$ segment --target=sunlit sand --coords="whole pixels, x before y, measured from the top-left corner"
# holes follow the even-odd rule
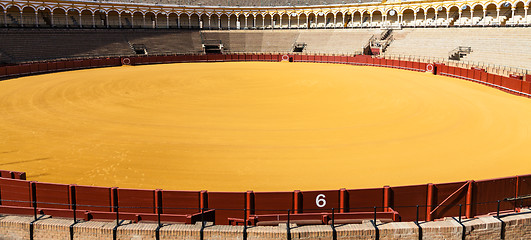
[[[292,63],[185,63],[83,70],[25,77],[0,82],[0,169],[27,172],[29,180],[71,184],[178,190],[241,191],[278,191],[378,187],[492,178],[531,173],[531,99],[515,96],[483,85],[452,78],[395,69],[328,64]]]

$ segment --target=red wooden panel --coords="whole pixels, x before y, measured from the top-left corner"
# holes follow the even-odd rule
[[[155,208],[155,190],[127,189],[118,189],[118,204],[120,212],[143,213],[156,213]]]
[[[417,185],[415,186],[410,186],[392,187],[392,200],[390,206],[395,210],[399,212],[402,218],[402,221],[414,221],[416,218],[416,204],[421,206],[426,205],[427,195],[427,185]],[[419,207],[419,219],[425,219],[426,215],[426,207]]]
[[[0,67],[0,76],[6,76],[7,74],[7,68],[5,67]]]
[[[75,60],[73,63],[73,67],[77,69],[82,68],[83,66],[83,61],[81,60]]]
[[[27,181],[11,179],[0,178],[0,195],[1,205],[11,206],[15,206],[30,207],[31,195],[30,183]]]
[[[531,175],[525,175],[523,176],[519,176],[518,179],[518,196],[524,196],[531,195]],[[524,200],[516,201],[515,203],[517,207],[524,206],[530,206],[531,204],[531,199],[528,199]]]
[[[490,73],[487,73],[487,81],[488,83],[492,83],[493,85],[494,81],[495,75]]]
[[[297,55],[299,54],[293,56],[293,60],[296,62],[302,61],[302,55]]]
[[[38,63],[38,71],[43,72],[49,71],[48,70],[48,64],[46,63]]]
[[[349,62],[348,61],[348,57],[346,56],[340,56],[340,62],[345,63]]]
[[[334,60],[332,61],[337,62],[341,62],[341,56],[334,56]]]
[[[411,66],[415,69],[420,69],[420,63],[415,61],[414,63],[413,61],[413,66]]]
[[[407,66],[407,61],[403,61],[399,60],[399,66],[403,68],[406,68]]]
[[[381,58],[380,60],[380,64],[384,66],[385,66],[389,65],[388,61],[390,61],[384,58]]]
[[[256,215],[271,214],[277,214],[275,213],[283,214],[287,214],[287,210],[294,209],[293,202],[293,192],[254,192],[254,206]]]
[[[531,75],[530,74],[526,74],[524,78],[525,81],[531,82]]]
[[[459,204],[463,205],[462,206],[462,214],[464,215],[466,200],[467,187],[466,186],[462,189],[459,189],[467,182],[458,182],[454,183],[447,183],[439,184],[435,185],[435,189],[434,206],[432,206],[432,211],[436,208],[439,203],[443,205],[437,208],[433,215],[434,219],[446,217],[453,217],[459,215]]]
[[[246,61],[252,61],[253,59],[254,54],[246,54],[245,57]]]
[[[440,70],[439,68],[438,71],[444,73],[448,73],[448,66],[447,66],[443,64],[441,64],[440,66]]]
[[[259,59],[259,55],[254,54],[252,55],[251,56],[251,60],[254,61],[258,61]]]
[[[64,61],[65,65],[65,68],[70,69],[74,68],[74,61],[68,60],[69,61]]]
[[[11,173],[10,171],[0,170],[0,177],[2,178],[6,178],[10,179],[12,178]]]
[[[39,68],[38,70],[39,64],[37,63],[32,63],[34,64],[30,64],[30,72],[36,73],[34,72],[39,72]]]
[[[498,75],[494,75],[494,84],[500,86],[502,86],[502,76]]]
[[[488,76],[486,72],[484,71],[480,71],[480,80],[484,82],[487,82],[487,78]]]
[[[307,58],[308,61],[311,62],[315,62],[315,56],[313,55],[308,55]]]
[[[65,62],[63,61],[60,61],[56,62],[56,69],[58,70],[62,70],[66,68]]]
[[[330,208],[335,208],[337,212],[339,208],[339,190],[328,190],[326,191],[302,191],[303,214],[304,213],[332,212]]]
[[[382,211],[383,201],[383,188],[374,188],[372,189],[360,189],[348,190],[348,194],[349,212],[362,212],[373,211],[376,206],[378,211]]]
[[[81,210],[104,211],[108,211],[108,212],[112,211],[111,192],[110,188],[103,187],[81,186],[75,186],[75,193],[76,199],[77,209]]]
[[[522,90],[522,83],[523,81],[516,79],[512,78],[508,78],[508,80],[509,88],[513,90],[520,91]]]
[[[31,71],[30,64],[21,64],[23,65],[19,65],[19,72],[20,74],[24,74],[31,73]]]
[[[460,77],[462,76],[461,73],[462,70],[464,70],[458,67],[454,67],[453,69],[454,71],[454,75],[458,76],[456,77]]]
[[[522,92],[526,93],[530,93],[531,95],[531,82],[524,82],[526,81],[522,82]]]
[[[37,208],[45,208],[66,209],[70,209],[70,193],[68,185],[61,184],[43,183],[38,182],[34,185],[36,185],[36,190]]]
[[[423,71],[427,71],[427,63],[419,63],[419,70]]]
[[[208,208],[215,209],[215,216],[216,224],[228,224],[228,218],[244,218],[245,200],[245,193],[231,192],[208,192]],[[222,210],[226,208],[228,210]]]
[[[14,176],[14,179],[26,180],[26,173],[24,172],[12,172]]]
[[[409,68],[413,68],[413,62],[410,61],[406,61],[406,67]]]
[[[201,212],[200,207],[200,192],[196,191],[162,191],[162,206],[163,210],[162,210],[164,214],[191,214]]]
[[[239,59],[237,54],[231,54],[230,57],[231,57],[231,61],[238,61],[238,59]]]
[[[19,66],[7,66],[6,69],[7,75],[16,75],[20,73]]]
[[[505,178],[489,180],[477,181],[474,188],[474,202],[478,204],[475,206],[475,210],[476,215],[480,215],[487,214],[492,212],[496,212],[497,206],[497,200],[502,200],[506,198],[516,197],[516,177],[511,177],[509,178]],[[514,203],[510,202],[506,202],[502,201],[500,205],[500,210],[508,210],[514,208]]]
[[[89,60],[91,61],[91,66],[93,67],[97,67],[102,66],[102,60],[100,59],[93,59]]]

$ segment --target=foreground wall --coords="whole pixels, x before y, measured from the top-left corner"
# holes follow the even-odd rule
[[[300,226],[292,225],[289,231],[290,238],[288,238],[288,230],[285,224],[277,226],[265,227],[249,227],[245,229],[243,226],[216,226],[208,225],[202,230],[201,224],[193,225],[165,225],[157,231],[157,224],[149,223],[143,223],[129,224],[125,222],[117,228],[115,222],[81,222],[74,225],[72,220],[58,219],[44,217],[33,223],[33,238],[45,240],[76,239],[90,240],[103,239],[119,239],[256,239],[357,239],[397,239],[406,240],[429,239],[445,239],[449,240],[476,239],[486,240],[493,239],[531,239],[531,213],[529,209],[519,214],[505,215],[498,217],[483,217],[467,220],[460,223],[457,219],[448,219],[444,221],[428,222],[422,222],[417,225],[413,222],[390,223],[374,225],[369,221],[359,224],[337,225],[333,229],[331,225],[317,226]],[[13,216],[0,216],[0,239],[30,239],[31,217]]]

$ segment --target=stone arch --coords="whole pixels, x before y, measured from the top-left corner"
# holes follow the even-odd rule
[[[53,26],[56,27],[66,27],[66,11],[61,7],[57,7],[55,8],[54,8],[52,13],[53,17]]]
[[[325,28],[334,28],[334,17],[335,15],[333,13],[329,12],[325,14],[325,25],[324,23]]]
[[[32,6],[24,6],[21,11],[21,26],[26,27],[35,27],[36,25],[36,21],[35,8]]]
[[[190,15],[190,25],[192,29],[196,29],[200,28],[200,15],[197,13],[195,12]]]
[[[399,15],[397,10],[393,9],[390,9],[386,11],[386,21],[392,24],[397,22],[399,21],[398,16]]]
[[[338,28],[344,28],[345,26],[345,16],[344,18],[345,14],[342,12],[337,12],[335,15],[335,26],[333,27]]]
[[[263,16],[264,20],[264,24],[263,24],[265,29],[269,29],[273,27],[273,24],[272,15],[268,13],[267,13]]]
[[[281,15],[278,13],[274,13],[272,16],[272,21],[271,19],[272,23],[271,24],[273,29],[278,28],[280,28],[280,21]]]
[[[152,12],[146,12],[144,15],[144,19],[143,19],[144,23],[145,23],[144,28],[156,28],[156,14]],[[144,20],[145,19],[145,21]]]
[[[219,15],[216,14],[212,14],[210,17],[210,21],[209,26],[210,24],[210,29],[221,29],[220,24]]]
[[[306,13],[302,12],[298,15],[298,27],[301,28],[308,28],[308,24],[307,21],[308,15]]]
[[[326,13],[322,12],[318,12],[316,15],[316,24],[317,22],[316,28],[325,28],[326,24]]]
[[[132,14],[132,27],[135,28],[143,28],[145,27],[144,20],[144,13],[140,11],[134,11]]]
[[[72,28],[81,28],[81,20],[79,16],[80,14],[79,10],[74,8],[71,8],[66,11],[66,13],[67,17],[66,22],[67,27]]]
[[[406,26],[412,26],[414,25],[415,17],[415,13],[413,9],[409,8],[406,9],[405,8],[402,14],[402,24]]]
[[[81,27],[86,28],[93,28],[93,17],[92,19],[93,13],[88,9],[83,9],[81,12],[81,16],[80,21]]]
[[[264,16],[261,14],[257,14],[255,19],[257,20],[255,22],[256,28],[263,29],[264,25]]]
[[[308,15],[308,28],[317,28],[317,16],[314,12],[310,12]]]
[[[435,26],[436,20],[436,9],[434,7],[430,7],[426,9],[426,26]]]
[[[107,12],[107,27],[110,28],[119,28],[120,26],[120,19],[118,10],[112,9]]]
[[[120,12],[120,18],[121,28],[133,28],[133,12],[132,12],[129,10],[124,10]]]
[[[373,11],[372,12],[372,21],[371,27],[379,27],[381,24],[383,15],[381,11],[379,10],[375,10]]]
[[[239,15],[237,14],[231,13],[233,14],[230,14],[228,18],[229,18],[229,29],[237,29],[238,25],[238,21]]]
[[[174,12],[168,12],[167,15],[169,26],[169,28],[175,28],[173,29],[179,28],[179,17],[178,13]]]
[[[291,13],[287,13],[289,17],[290,20],[289,24],[290,28],[298,28],[298,21],[299,23],[298,17],[299,15],[298,14],[294,12],[289,12]]]
[[[246,18],[245,14],[239,14],[237,20],[236,25],[237,29],[245,29],[246,27]]]
[[[216,14],[218,21],[216,26],[220,29],[227,29],[228,27],[228,17],[226,13],[218,13],[220,14]]]
[[[351,19],[349,25],[353,27],[360,27],[363,21],[362,15],[363,13],[359,11],[354,11],[351,15]]]
[[[162,12],[157,12],[155,16],[156,16],[156,28],[167,28],[169,24],[168,19],[166,13]]]
[[[6,25],[10,27],[20,27],[21,25],[21,9],[16,5],[8,5],[6,8]]]

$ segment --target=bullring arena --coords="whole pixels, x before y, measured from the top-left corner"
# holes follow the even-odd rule
[[[531,109],[531,54],[529,2],[405,1],[361,2],[349,3],[333,1],[180,1],[0,1],[0,150],[0,239],[531,239],[531,154],[529,150]]]

